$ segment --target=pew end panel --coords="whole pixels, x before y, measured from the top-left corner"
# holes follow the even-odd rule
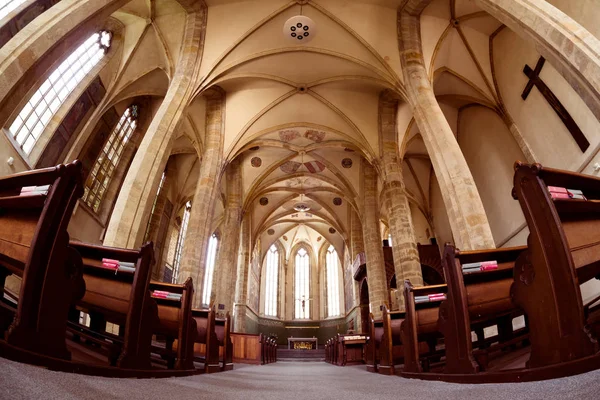
[[[600,179],[574,173],[545,168],[538,164],[528,165],[517,162],[515,168],[513,195],[519,202],[529,227],[528,248],[518,259],[515,265],[512,292],[514,300],[527,314],[530,325],[531,355],[527,365],[533,368],[574,360],[595,354],[598,350],[598,344],[588,328],[581,299],[580,284],[598,270],[600,229]],[[568,200],[553,201],[546,186],[557,186],[582,190],[589,201]]]
[[[447,284],[418,287],[414,287],[407,279],[404,284],[404,291],[406,312],[405,319],[402,323],[401,328],[401,335],[404,351],[404,372],[424,372],[420,355],[423,353],[424,348],[420,345],[421,341],[425,341],[428,346],[428,353],[432,354],[436,351],[435,346],[436,341],[441,335],[438,328],[440,304],[440,300],[419,304],[416,303],[415,296],[427,296],[440,293],[447,294]]]
[[[67,228],[77,200],[83,195],[82,165],[79,160],[69,164],[37,170],[28,171],[0,178],[0,268],[2,277],[2,294],[6,275],[15,274],[21,278],[20,292],[13,318],[12,307],[5,308],[2,314],[10,320],[1,324],[8,327],[3,337],[9,344],[48,356],[69,360],[71,356],[66,346],[65,338],[68,310],[71,302],[81,297],[85,291],[80,257],[68,248],[69,240]]]
[[[219,343],[215,327],[215,312],[214,307],[209,309],[192,309],[192,315],[196,323],[197,329],[197,333],[194,346],[194,360],[204,363],[204,370],[207,374],[221,371],[219,356]]]
[[[510,340],[512,331],[511,314],[519,314],[511,300],[510,289],[513,279],[513,271],[516,258],[528,248],[524,246],[509,248],[471,251],[460,251],[450,244],[445,244],[443,266],[448,286],[447,300],[440,305],[440,314],[439,327],[444,336],[446,352],[446,373],[474,374],[481,371],[481,365],[474,359],[471,332],[476,324],[480,330],[484,327],[498,324],[504,326],[507,319],[510,326],[510,333],[505,329],[498,329],[505,334],[500,340]],[[463,264],[473,263],[497,260],[498,268],[493,270],[464,273],[462,268]]]
[[[162,291],[181,295],[181,300],[159,298],[152,295],[153,299],[157,302],[158,310],[159,323],[155,329],[155,333],[165,336],[166,340],[165,349],[167,353],[166,356],[169,360],[169,366],[173,366],[176,369],[181,369],[185,370],[194,368],[194,344],[197,333],[197,329],[196,322],[192,315],[192,303],[194,290],[192,278],[188,278],[182,285],[151,281],[150,286],[151,291]],[[175,361],[173,365],[173,358]]]
[[[153,262],[153,246],[151,242],[143,245],[140,250],[134,250],[114,248],[71,241],[71,245],[81,254],[84,266],[84,278],[86,282],[87,291],[82,300],[76,303],[77,307],[85,312],[99,314],[106,320],[120,325],[123,329],[122,343],[116,343],[123,346],[116,363],[117,367],[141,370],[151,368],[151,356],[152,335],[158,323],[158,307],[156,301],[152,298],[149,290],[150,274]],[[112,259],[135,264],[135,272],[123,271],[116,272],[101,266],[104,258]]]
[[[400,364],[404,362],[404,351],[401,338],[401,325],[405,318],[405,312],[391,312],[384,305],[382,320],[382,336],[380,348],[378,372],[385,375],[395,375],[395,365]]]

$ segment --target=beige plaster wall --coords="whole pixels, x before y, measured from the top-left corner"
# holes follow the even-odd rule
[[[518,202],[512,198],[511,194],[514,172],[513,165],[516,160],[525,160],[521,150],[508,129],[498,114],[487,108],[480,106],[473,106],[465,109],[459,113],[459,125],[458,141],[472,174],[482,200],[496,245],[502,243],[524,224],[524,217]]]
[[[6,130],[2,129],[4,131],[0,133],[0,176],[4,176],[31,169],[29,167],[21,157],[14,147],[12,142],[7,135],[11,135]],[[12,156],[14,162],[12,166],[8,165],[7,161]]]
[[[600,17],[600,2],[597,0],[545,0],[549,3],[553,5],[572,18],[597,37],[600,38],[600,25],[598,21]]]
[[[432,233],[427,220],[421,211],[412,203],[410,203],[410,207],[412,220],[414,229],[414,233],[416,242],[422,244],[428,244],[430,236]]]
[[[494,40],[494,53],[497,79],[501,94],[509,112],[542,165],[571,170],[579,170],[595,152],[595,148],[600,142],[600,124],[579,96],[559,73],[547,61],[541,73],[541,78],[554,93],[569,112],[591,144],[588,150],[583,154],[569,132],[550,105],[543,97],[537,88],[533,89],[526,101],[522,100],[521,95],[528,79],[522,71],[525,63],[534,68],[539,58],[539,54],[529,43],[525,42],[509,29],[504,29]]]

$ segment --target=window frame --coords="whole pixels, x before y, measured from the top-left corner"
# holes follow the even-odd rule
[[[219,238],[216,233],[213,233],[210,238],[208,243],[206,265],[204,276],[202,299],[202,305],[210,305],[210,301],[212,293],[212,287],[214,275],[218,245],[219,245]]]
[[[181,258],[188,227],[192,204],[189,200],[185,205],[184,212],[179,232],[172,264],[172,283],[177,283],[181,262]]]
[[[101,61],[108,52],[112,43],[112,32],[102,29],[91,36],[71,53],[58,65],[29,97],[11,123],[6,129],[14,144],[23,155],[29,157],[48,126],[69,97]]]
[[[267,252],[265,271],[265,316],[278,317],[278,298],[279,276],[280,257],[279,250],[274,243]]]
[[[310,253],[306,248],[300,247],[296,252],[294,266],[294,284],[295,306],[294,319],[311,319],[310,301],[313,301],[310,297],[310,288],[311,270]],[[302,311],[302,301],[303,297],[305,302],[305,307]]]
[[[138,105],[132,104],[125,111],[109,137],[95,161],[84,186],[84,194],[81,199],[94,213],[98,213],[105,195],[109,187],[115,172],[119,166],[121,158],[137,127],[138,109]]]
[[[330,245],[326,252],[326,270],[327,288],[326,286],[327,294],[327,313],[328,317],[337,317],[341,315],[340,298],[341,298],[340,291],[340,276],[339,271],[340,265],[339,258],[334,246]]]

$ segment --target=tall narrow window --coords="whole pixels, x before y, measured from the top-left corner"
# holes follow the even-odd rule
[[[205,272],[204,280],[203,305],[209,305],[211,297],[213,277],[215,265],[216,257],[216,253],[218,242],[218,237],[214,234],[210,237],[207,255],[206,269]]]
[[[388,243],[391,248],[392,246],[392,236],[390,232],[388,235]]]
[[[7,0],[9,1],[3,0],[5,1],[0,2],[0,20],[1,20],[23,3],[28,0]]]
[[[117,166],[119,162],[124,149],[136,127],[138,114],[138,109],[136,105],[131,105],[124,113],[117,125],[114,129],[95,163],[85,186],[83,201],[95,211],[93,212],[98,212],[100,204]]]
[[[188,201],[185,206],[185,208],[178,237],[175,251],[175,255],[173,261],[173,269],[172,282],[176,284],[178,277],[180,264],[184,241],[186,236],[187,230],[191,209],[191,202]]]
[[[44,129],[67,97],[89,72],[104,56],[111,43],[112,34],[106,31],[102,31],[94,34],[78,48],[63,62],[58,67],[30,98],[12,124],[9,129],[18,144],[26,154],[30,153],[35,143],[39,138]],[[0,18],[4,9],[3,7],[0,11]]]
[[[267,253],[266,266],[266,277],[265,300],[265,315],[270,316],[277,316],[278,281],[279,263],[279,254],[276,246],[272,245]]]
[[[339,262],[337,254],[332,244],[328,249],[326,258],[327,288],[328,310],[328,316],[336,316],[340,315],[340,296],[339,273]]]
[[[310,318],[310,304],[311,298],[309,298],[310,293],[309,289],[310,275],[310,264],[308,252],[304,248],[300,248],[297,252],[295,260],[295,296],[296,294],[295,314],[296,318],[303,319]]]

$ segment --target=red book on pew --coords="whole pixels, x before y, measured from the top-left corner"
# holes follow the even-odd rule
[[[102,261],[103,263],[107,263],[114,264],[118,266],[119,265],[119,261],[118,260],[103,258]]]
[[[103,268],[111,269],[112,270],[116,270],[118,268],[118,264],[108,263],[107,262],[103,262],[102,265]]]

